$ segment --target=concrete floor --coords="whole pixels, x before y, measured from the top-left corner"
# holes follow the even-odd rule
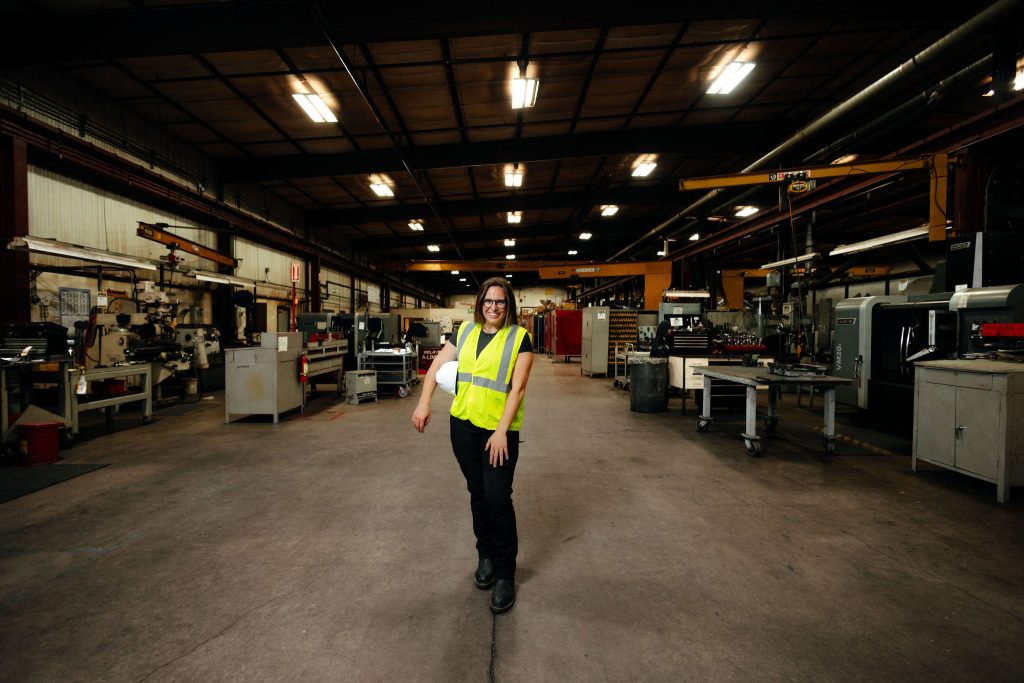
[[[578,366],[541,358],[530,382],[515,496],[521,539],[518,605],[496,618],[488,611],[489,594],[472,586],[475,558],[466,491],[448,445],[447,396],[435,395],[433,424],[420,436],[409,423],[416,396],[351,407],[318,397],[307,412],[276,425],[261,417],[225,425],[219,399],[187,415],[156,414],[153,425],[136,427],[137,414],[119,415],[120,431],[96,436],[63,453],[65,461],[111,465],[0,506],[0,679],[13,681],[270,680],[564,681],[569,680],[1021,680],[1024,662],[1024,504],[996,505],[994,486],[946,472],[911,473],[908,442],[838,421],[844,439],[834,460],[822,459],[814,432],[821,419],[784,396],[781,430],[760,460],[747,457],[738,436],[742,415],[727,416],[707,434],[695,433],[693,417],[680,418],[678,397],[663,414],[631,413],[628,393],[611,388],[611,380],[582,378]]]

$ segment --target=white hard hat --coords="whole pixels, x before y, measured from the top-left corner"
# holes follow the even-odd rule
[[[449,361],[440,367],[436,374],[436,381],[439,387],[450,394],[455,395],[456,391],[456,385],[458,366],[458,361]]]

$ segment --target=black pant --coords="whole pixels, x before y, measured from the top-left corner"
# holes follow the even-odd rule
[[[511,497],[513,477],[519,449],[519,431],[507,431],[508,459],[499,467],[491,467],[485,445],[492,432],[451,416],[451,439],[453,450],[467,483],[473,520],[473,528],[477,541],[476,546],[479,557],[493,559],[495,566],[495,577],[503,579],[514,579],[518,544],[515,513]]]

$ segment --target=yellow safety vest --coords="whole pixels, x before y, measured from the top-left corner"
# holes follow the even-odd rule
[[[526,330],[517,325],[501,328],[477,358],[477,350],[481,329],[475,322],[467,322],[460,327],[456,347],[456,356],[458,361],[457,392],[450,413],[457,418],[467,420],[481,429],[494,430],[500,422],[511,386],[512,373]],[[525,398],[520,404],[509,430],[516,431],[521,428]]]

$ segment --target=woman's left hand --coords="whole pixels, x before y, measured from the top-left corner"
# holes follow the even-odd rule
[[[492,467],[500,467],[508,458],[507,433],[500,431],[494,431],[485,444],[485,449],[489,454],[489,462]]]

